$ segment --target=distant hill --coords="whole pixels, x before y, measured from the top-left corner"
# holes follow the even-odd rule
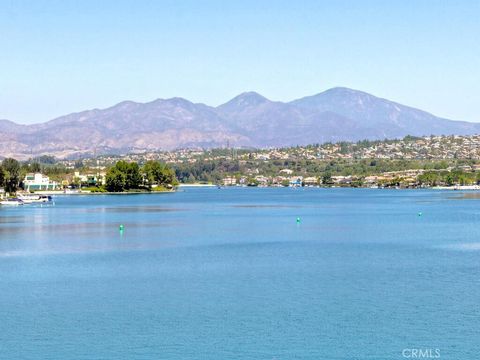
[[[229,145],[237,147],[272,147],[301,145],[331,141],[349,140],[397,138],[407,135],[466,135],[480,133],[480,124],[444,119],[420,110],[409,107],[359,91],[346,88],[334,88],[318,94],[302,98],[288,103],[272,101],[255,92],[242,93],[225,104],[215,107],[193,103],[182,98],[160,99],[146,103],[125,101],[106,109],[95,109],[67,115],[44,123],[31,125],[19,125],[7,120],[0,120],[0,157],[13,156],[21,159],[44,154],[54,155],[61,158],[106,153],[118,153],[131,151],[162,150],[191,147],[209,148]]]

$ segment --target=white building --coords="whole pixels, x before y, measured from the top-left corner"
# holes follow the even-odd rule
[[[234,177],[227,177],[222,180],[224,185],[227,186],[232,186],[236,185],[236,178]]]
[[[81,185],[92,186],[105,185],[106,176],[106,172],[100,172],[93,174],[94,173],[88,174],[81,174],[77,171],[78,172],[74,172],[74,179],[78,179],[77,180]]]
[[[278,172],[280,173],[289,175],[293,174],[293,170],[289,169],[283,169]]]
[[[305,177],[303,181],[305,185],[318,185],[319,183],[318,178],[316,177]]]
[[[25,191],[44,190],[54,190],[58,187],[58,183],[54,182],[55,181],[50,181],[49,177],[40,173],[30,173],[25,176],[24,182],[23,180],[24,186]]]
[[[269,178],[262,175],[258,175],[260,176],[255,176],[255,180],[260,184],[258,185],[267,185],[269,181]]]

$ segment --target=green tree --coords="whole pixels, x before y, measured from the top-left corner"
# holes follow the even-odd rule
[[[14,193],[17,191],[20,181],[20,163],[16,160],[12,158],[7,158],[3,160],[2,164],[5,174],[5,178],[4,183],[5,191],[10,193]]]
[[[143,170],[144,175],[145,183],[150,188],[153,184],[161,182],[160,180],[163,178],[163,167],[161,163],[157,161],[150,160],[145,163],[142,170]]]
[[[327,185],[332,185],[333,183],[333,181],[332,176],[330,172],[325,172],[322,177],[322,184]]]
[[[79,160],[75,161],[74,165],[74,169],[82,169],[84,166],[84,164],[82,160]]]
[[[142,177],[138,164],[134,162],[128,164],[125,175],[125,187],[127,190],[132,189],[137,189],[141,187],[142,183]]]
[[[150,187],[154,184],[163,185],[175,185],[178,183],[176,179],[175,172],[171,168],[164,164],[158,161],[147,161],[143,167],[143,172],[145,176],[145,185]]]
[[[142,185],[142,176],[139,167],[137,163],[129,163],[125,161],[121,160],[116,163],[113,167],[108,170],[105,178],[106,186],[105,186],[108,191],[115,192],[121,192],[127,190],[140,188]]]
[[[360,187],[364,186],[364,179],[362,178],[358,178],[354,180],[353,180],[351,184],[352,187]]]
[[[426,172],[418,176],[418,182],[423,185],[432,186],[436,186],[438,183],[440,179],[440,177],[437,172]]]
[[[38,157],[34,159],[35,161],[40,163],[43,164],[48,164],[52,165],[56,163],[57,161],[55,157],[54,156],[44,155],[39,157]]]
[[[29,168],[31,172],[37,173],[41,172],[41,167],[40,163],[36,162],[33,162],[30,166]]]
[[[1,164],[0,165],[0,188],[4,187],[5,185],[5,173]]]
[[[448,186],[457,185],[459,182],[459,176],[458,172],[452,171],[453,172],[448,173],[445,178],[445,182]]]
[[[121,192],[125,190],[126,188],[126,177],[125,173],[120,170],[116,167],[112,167],[107,171],[106,178],[105,180],[106,184],[105,186],[108,191],[113,192]]]
[[[255,187],[259,185],[258,179],[257,181],[255,178],[249,178],[247,181],[247,186],[253,186]]]

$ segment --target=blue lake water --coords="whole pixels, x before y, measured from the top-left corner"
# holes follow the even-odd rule
[[[469,198],[471,193],[420,190],[317,189],[188,188],[177,193],[152,195],[86,196],[57,196],[54,206],[26,206],[15,208],[0,208],[0,359],[379,359],[405,359],[415,349],[438,351],[442,359],[475,359],[480,357],[480,199]],[[126,227],[123,233],[118,230],[121,223]]]

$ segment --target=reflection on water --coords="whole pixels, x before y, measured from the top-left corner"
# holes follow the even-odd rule
[[[480,249],[480,243],[478,242],[473,242],[471,243],[461,243],[444,245],[440,247],[440,248],[448,250],[467,251],[479,251]]]
[[[0,255],[12,256],[41,255],[60,253],[73,253],[107,251],[155,249],[170,246],[175,243],[171,237],[164,239],[149,235],[153,233],[161,233],[162,229],[182,227],[182,222],[163,222],[137,223],[127,221],[123,223],[126,230],[120,231],[118,223],[106,222],[48,223],[46,216],[35,216],[29,221],[17,221],[13,224],[8,225],[2,224],[0,232]]]
[[[180,211],[184,211],[187,209],[152,206],[122,206],[120,207],[97,207],[89,209],[79,209],[79,211],[92,212],[118,213],[133,213],[131,212],[140,213],[150,213]]]
[[[0,252],[19,251],[23,249],[27,252],[74,251],[96,249],[133,249],[167,243],[179,246],[198,246],[216,244],[228,244],[252,242],[296,241],[374,243],[400,243],[437,246],[449,243],[449,234],[455,238],[460,230],[445,226],[455,220],[454,216],[463,217],[461,231],[468,231],[472,229],[470,220],[479,221],[476,209],[465,213],[466,204],[446,217],[451,206],[450,192],[404,191],[395,192],[367,190],[344,190],[306,189],[292,192],[287,189],[254,190],[248,191],[235,189],[218,192],[204,189],[179,193],[166,197],[144,195],[132,196],[64,196],[56,198],[56,206],[38,207],[0,208]],[[122,244],[118,241],[120,223],[126,227]],[[471,198],[476,193],[460,193],[461,198]],[[470,244],[469,234],[463,237],[465,243]],[[301,223],[296,223],[297,216],[301,218]],[[429,233],[439,233],[432,238]]]
[[[166,214],[185,213],[185,207],[171,207],[148,203],[152,201],[158,201],[159,197],[103,197],[94,196],[90,197],[63,196],[56,199],[56,205],[47,207],[25,206],[17,208],[0,208],[0,256],[16,256],[81,253],[108,251],[126,251],[156,249],[170,247],[177,243],[174,235],[176,230],[186,226],[185,216],[165,216]],[[122,235],[118,229],[121,223],[125,229]]]
[[[234,205],[231,207],[238,208],[263,208],[267,209],[274,208],[272,209],[279,208],[300,208],[303,206],[295,205],[284,205],[278,204],[274,205],[254,204],[250,204],[246,205]]]
[[[449,196],[448,195],[448,199],[458,200],[467,199],[480,199],[480,193],[476,191],[475,192],[471,192],[465,191],[467,192],[461,192],[461,193]]]
[[[0,211],[0,224],[17,223],[26,223],[27,221],[27,219],[23,216],[1,216],[5,214],[2,214]],[[1,226],[0,228],[0,232],[2,230]]]

